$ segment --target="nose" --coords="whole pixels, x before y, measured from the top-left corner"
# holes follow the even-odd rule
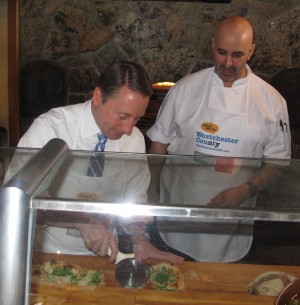
[[[127,120],[123,122],[122,128],[123,132],[127,135],[130,135],[135,124],[134,120]]]
[[[233,61],[231,56],[229,55],[227,55],[225,59],[225,66],[228,67],[232,66],[233,65]]]

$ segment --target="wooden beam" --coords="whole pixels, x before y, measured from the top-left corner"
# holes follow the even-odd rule
[[[8,132],[9,146],[16,147],[19,140],[19,99],[19,0],[7,0],[8,20],[8,96],[9,124],[9,128]]]

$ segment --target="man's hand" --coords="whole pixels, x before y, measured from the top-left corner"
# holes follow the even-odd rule
[[[159,250],[151,244],[148,240],[141,236],[139,237],[134,238],[134,243],[133,248],[136,260],[142,261],[150,258],[171,263],[172,264],[181,264],[184,262],[184,258],[181,257],[171,253],[165,252]]]
[[[223,191],[213,198],[212,198],[210,203],[206,206],[220,206],[237,207],[246,199],[254,196],[259,192],[265,189],[271,185],[282,175],[282,170],[285,168],[271,163],[264,163],[263,167],[259,171],[257,174],[248,181],[236,187],[232,187],[227,189]],[[252,192],[254,188],[254,193]]]
[[[98,255],[103,257],[107,255],[109,247],[111,250],[111,254],[109,260],[111,263],[115,262],[118,252],[118,247],[117,242],[115,238],[112,233],[107,230],[105,226],[99,223],[95,222],[94,223],[84,224],[79,225],[78,228],[83,239],[85,244],[86,248]]]
[[[111,250],[111,254],[109,260],[111,263],[115,262],[118,252],[118,247],[117,242],[115,238],[112,233],[108,231],[107,226],[97,221],[87,213],[79,212],[57,211],[45,211],[39,210],[38,212],[37,223],[50,226],[65,228],[71,228],[79,230],[82,238],[83,238],[86,248],[91,251],[100,256],[107,256],[109,247]]]

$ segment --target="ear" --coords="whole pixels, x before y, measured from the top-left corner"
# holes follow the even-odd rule
[[[248,58],[249,61],[254,52],[256,47],[257,46],[253,43],[249,51]]]
[[[214,51],[215,43],[215,38],[212,38],[211,46],[212,50],[213,51]]]
[[[92,103],[96,106],[100,104],[101,102],[102,104],[102,95],[100,87],[96,87],[94,90],[92,98]]]

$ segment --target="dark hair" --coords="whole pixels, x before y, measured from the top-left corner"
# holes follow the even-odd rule
[[[140,65],[136,63],[125,61],[118,61],[109,65],[105,70],[99,77],[98,81],[98,85],[101,89],[102,95],[102,99],[103,103],[114,96],[121,87],[125,85],[132,90],[137,92],[144,96],[151,96],[153,93],[152,87],[152,83],[150,77],[145,69]]]

